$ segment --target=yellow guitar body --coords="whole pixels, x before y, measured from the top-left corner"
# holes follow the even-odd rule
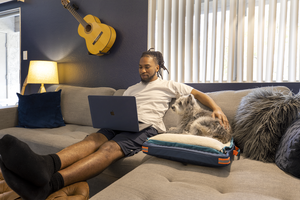
[[[106,54],[110,49],[114,43],[116,38],[116,33],[115,29],[110,26],[101,23],[100,19],[92,15],[88,15],[84,17],[84,21],[88,23],[88,27],[83,27],[81,23],[78,27],[78,34],[86,40],[86,45],[88,50],[90,54],[93,54],[99,56]]]

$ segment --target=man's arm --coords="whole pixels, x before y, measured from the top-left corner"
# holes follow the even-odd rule
[[[213,99],[206,94],[199,91],[195,89],[194,88],[191,92],[191,95],[192,93],[194,97],[204,105],[208,107],[213,110],[212,117],[215,118],[215,117],[219,118],[221,124],[226,128],[230,127],[229,126],[229,123],[227,118],[225,114],[223,112],[221,108],[215,103]]]

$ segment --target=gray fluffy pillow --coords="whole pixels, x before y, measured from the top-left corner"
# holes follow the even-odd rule
[[[265,162],[275,162],[275,154],[280,140],[285,131],[292,122],[298,117],[300,109],[300,92],[296,95],[291,94],[285,94],[279,91],[276,91],[271,88],[260,88],[262,89],[257,89],[250,93],[242,99],[236,114],[233,126],[233,135],[235,143],[241,150],[244,154],[243,155],[248,158]]]
[[[284,171],[291,174],[296,177],[300,178],[300,119],[298,119],[290,126],[289,127],[281,139],[276,154],[275,162],[278,167]]]

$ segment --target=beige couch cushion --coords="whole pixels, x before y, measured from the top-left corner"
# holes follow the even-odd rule
[[[1,108],[0,117],[0,130],[3,129],[16,126],[18,125],[18,110],[17,106],[11,106],[9,107]]]
[[[230,91],[223,91],[217,92],[207,93],[216,103],[219,107],[220,106],[224,113],[227,117],[231,125],[233,121],[242,98],[255,89],[246,89],[248,90]],[[274,87],[272,88],[276,90],[290,92],[289,88],[283,86],[277,86],[279,87]]]
[[[62,90],[61,97],[61,107],[62,113],[65,123],[75,124],[80,125],[92,126],[92,122],[90,112],[88,100],[88,95],[112,95],[114,94],[116,90],[112,88],[106,87],[98,87],[94,88],[82,87],[71,86],[61,85],[55,90]]]
[[[280,170],[274,163],[265,163],[246,159],[234,160],[231,165],[224,167],[216,168],[191,165],[185,165],[179,162],[172,161],[153,157],[132,171],[127,174],[117,181],[90,199],[93,200],[111,200],[120,199],[141,200],[145,199],[166,200],[182,199],[193,200],[205,199],[214,200],[250,200],[259,199],[268,200],[283,199],[296,200],[300,199],[300,192],[299,187],[300,183],[300,179],[294,178]]]

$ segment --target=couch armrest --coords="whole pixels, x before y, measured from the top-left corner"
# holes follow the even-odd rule
[[[18,122],[18,111],[17,106],[8,106],[10,107],[6,107],[0,108],[0,130],[3,129],[17,126]]]

